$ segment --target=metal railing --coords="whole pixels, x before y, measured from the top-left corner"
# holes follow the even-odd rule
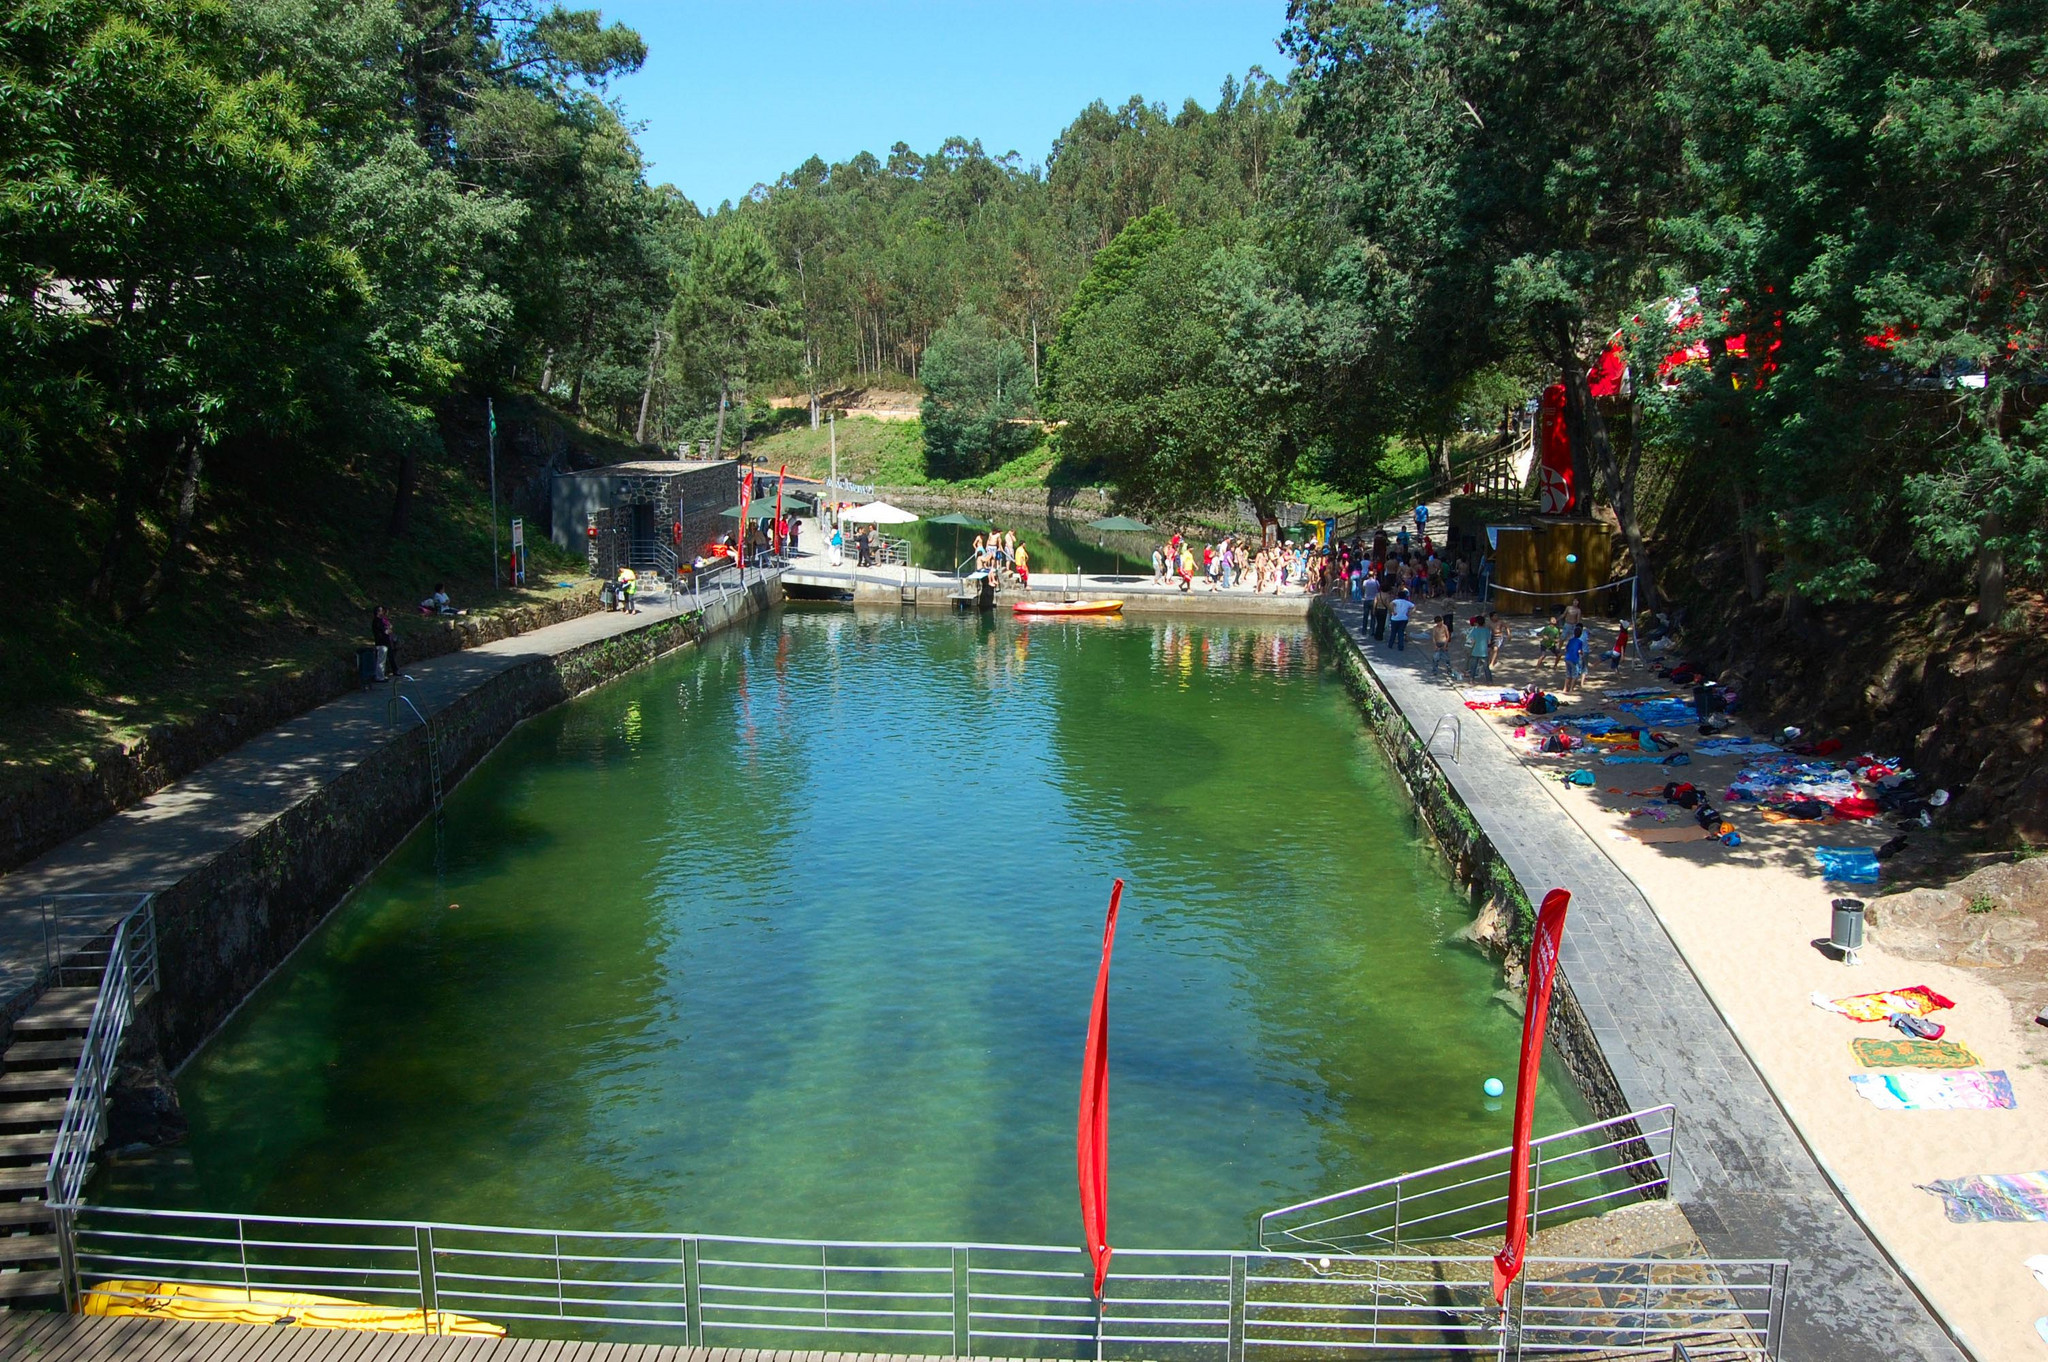
[[[149,892],[37,894],[0,899],[0,954],[6,961],[0,968],[0,996],[12,997],[52,987],[97,987],[109,957],[112,934],[119,924],[150,902]]]
[[[468,1315],[522,1335],[747,1348],[997,1357],[1117,1357],[1215,1362],[1331,1356],[1537,1356],[1561,1352],[1666,1358],[1679,1340],[1703,1358],[1774,1358],[1785,1299],[1786,1264],[1748,1261],[1532,1259],[1503,1310],[1493,1303],[1488,1256],[1313,1256],[1256,1252],[1118,1250],[1099,1307],[1090,1294],[1088,1258],[1076,1247],[805,1240],[555,1231],[426,1222],[309,1220],[118,1208],[67,1207],[79,1290],[142,1297],[175,1282],[246,1292],[312,1292],[375,1310],[417,1311],[427,1330],[446,1333]]]
[[[1376,1252],[1408,1244],[1474,1241],[1504,1234],[1511,1149],[1503,1148],[1268,1212],[1259,1218],[1259,1244],[1268,1251]],[[1536,1139],[1532,1142],[1529,1199],[1530,1230],[1666,1192],[1677,1153],[1676,1108],[1666,1104]]]
[[[96,1149],[122,1041],[140,995],[157,982],[156,934],[152,898],[146,897],[114,927],[98,967],[97,994],[75,1075],[68,1095],[48,1167],[45,1196],[51,1205],[73,1204],[79,1199]]]

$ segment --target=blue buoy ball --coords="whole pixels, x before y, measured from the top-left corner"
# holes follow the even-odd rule
[[[1484,1081],[1483,1090],[1488,1097],[1501,1097],[1504,1092],[1504,1084],[1498,1077],[1489,1077]]]
[[[1576,564],[1578,559],[1576,554],[1566,554],[1566,562],[1569,564]]]

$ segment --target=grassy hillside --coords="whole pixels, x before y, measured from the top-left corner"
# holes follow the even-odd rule
[[[581,581],[582,560],[556,552],[539,531],[544,446],[567,446],[579,464],[631,456],[631,452],[531,403],[515,398],[499,403],[500,548],[508,551],[511,515],[528,519],[531,588],[492,590],[489,482],[481,419],[445,426],[446,453],[422,464],[408,536],[393,539],[385,531],[393,499],[391,466],[374,460],[293,461],[291,477],[264,477],[261,452],[221,450],[210,460],[183,572],[147,610],[137,613],[132,596],[119,613],[85,599],[103,547],[108,505],[99,499],[76,503],[21,466],[0,468],[0,501],[13,511],[13,585],[0,607],[0,788],[12,786],[42,768],[71,766],[109,743],[129,742],[153,726],[196,716],[257,686],[347,653],[366,641],[369,611],[380,602],[390,607],[402,633],[418,619],[413,604],[441,581],[462,608],[486,610],[565,594],[553,581]],[[139,583],[167,541],[167,526],[147,514],[125,581]],[[556,423],[545,441],[534,438],[538,420]]]
[[[978,491],[999,488],[1037,488],[1059,485],[1056,455],[1043,438],[1029,450],[982,477],[960,481],[933,479],[924,470],[921,423],[916,421],[887,421],[855,415],[836,422],[839,476],[861,483],[888,486],[914,486]],[[830,471],[829,430],[801,425],[750,443],[757,464],[772,467],[787,463],[793,473],[822,478]]]

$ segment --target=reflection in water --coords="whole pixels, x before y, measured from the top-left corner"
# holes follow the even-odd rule
[[[409,839],[180,1077],[193,1134],[184,1149],[109,1168],[96,1197],[241,1210],[828,1237],[1072,1242],[1074,1095],[1104,898],[1114,875],[1129,881],[1113,986],[1112,1198],[1120,1243],[1241,1247],[1259,1210],[1504,1143],[1506,1117],[1487,1109],[1482,1080],[1512,1073],[1519,1022],[1491,998],[1496,972],[1451,936],[1467,918],[1314,642],[1300,627],[988,619],[793,609],[656,664],[519,728],[448,800],[446,888],[436,889],[429,837]],[[1553,1074],[1538,1119],[1548,1129],[1574,1123],[1569,1085]]]

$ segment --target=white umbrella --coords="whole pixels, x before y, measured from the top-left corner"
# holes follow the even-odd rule
[[[858,523],[889,524],[903,524],[917,521],[920,517],[914,513],[878,500],[843,512],[840,520]]]
[[[881,501],[877,501],[843,512],[841,516],[842,522],[865,523],[878,525],[891,524],[904,524],[917,521],[920,517],[914,513]],[[906,550],[903,567],[903,580],[907,585],[909,567]],[[854,576],[858,584],[858,569]]]

